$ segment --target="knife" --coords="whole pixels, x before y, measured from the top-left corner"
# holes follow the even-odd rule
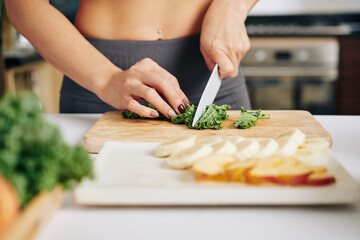
[[[205,111],[206,106],[212,104],[216,96],[221,85],[222,80],[220,79],[218,69],[218,64],[216,64],[213,70],[205,88],[200,99],[199,105],[198,106],[192,123],[192,127],[194,127],[197,122],[201,116],[202,116]]]

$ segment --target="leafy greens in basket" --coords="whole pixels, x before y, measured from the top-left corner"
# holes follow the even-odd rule
[[[170,120],[175,124],[184,124],[188,127],[194,129],[215,129],[217,130],[222,129],[221,124],[225,120],[229,117],[226,112],[230,107],[230,105],[217,106],[213,104],[207,106],[204,113],[200,118],[194,127],[192,127],[192,123],[197,107],[195,104],[191,104],[186,110],[186,112],[175,117]],[[123,117],[129,119],[147,119],[135,113],[128,111],[123,111],[122,114]],[[162,120],[171,121],[160,113],[159,117],[154,119]],[[150,104],[148,104],[149,107],[156,109]]]

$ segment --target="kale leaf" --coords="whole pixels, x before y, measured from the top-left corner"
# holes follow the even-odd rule
[[[204,114],[200,118],[194,127],[192,127],[192,123],[197,109],[197,105],[192,104],[186,109],[185,113],[177,115],[177,116],[170,119],[175,124],[184,124],[188,127],[194,129],[218,129],[216,130],[222,129],[221,125],[224,120],[228,119],[228,116],[226,112],[230,107],[229,105],[215,106],[217,105],[212,104],[206,107]],[[123,117],[129,119],[149,119],[138,115],[129,111],[123,111],[122,114]],[[157,118],[154,119],[170,121],[162,114]],[[152,105],[149,106],[156,110]]]
[[[127,111],[123,111],[122,114],[123,118],[128,119],[151,119],[155,120],[172,121],[166,117],[161,113],[158,110],[159,116],[160,117],[154,118],[147,118],[139,115],[133,112],[126,110]],[[146,106],[153,109],[157,111],[157,110],[152,104],[148,103]]]
[[[192,125],[192,120],[189,126],[186,122],[186,124],[189,128],[200,129],[214,129],[218,130],[222,129],[221,125],[224,120],[228,119],[229,115],[228,117],[226,110],[230,109],[230,105],[226,105],[218,106],[212,104],[208,106],[207,106],[204,113],[199,119],[196,123],[194,127],[190,126]]]
[[[246,129],[251,127],[255,125],[256,122],[261,115],[262,117],[263,118],[270,118],[270,115],[268,114],[261,114],[261,109],[255,112],[250,112],[246,111],[241,105],[241,113],[237,121],[234,123],[234,127],[242,129]]]
[[[14,186],[17,191],[22,206],[24,206],[37,194],[44,191],[51,191],[57,184],[61,184],[64,189],[69,189],[79,182],[85,177],[93,178],[93,174],[92,163],[86,150],[81,147],[73,147],[67,146],[63,140],[59,131],[56,127],[45,121],[40,106],[38,99],[32,94],[28,93],[22,94],[16,97],[8,92],[0,102],[0,174],[6,177]]]

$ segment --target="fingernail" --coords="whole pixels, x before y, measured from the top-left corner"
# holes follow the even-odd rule
[[[180,104],[178,107],[178,111],[181,113],[185,113],[185,108],[183,104]]]
[[[186,108],[188,108],[190,105],[190,103],[188,99],[187,98],[183,98],[182,102],[183,102]]]
[[[150,114],[150,116],[156,118],[154,117],[159,117],[159,113],[156,111],[151,111]]]
[[[170,110],[168,114],[169,117],[172,118],[177,116],[175,112],[172,110]]]

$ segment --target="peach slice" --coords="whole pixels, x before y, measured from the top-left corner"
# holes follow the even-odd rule
[[[300,162],[297,158],[293,157],[286,157],[288,158],[284,158],[284,160],[279,167],[292,167],[297,166]]]
[[[325,173],[313,173],[307,178],[306,185],[312,185],[316,186],[327,185],[335,183],[335,177],[329,174]]]
[[[225,169],[226,166],[237,160],[234,156],[226,154],[215,154],[213,155],[207,156],[203,158],[196,162],[193,166],[193,171],[195,175],[195,178],[199,181],[209,180],[216,181],[227,181],[227,177]]]
[[[271,156],[266,158],[260,159],[259,160],[258,166],[261,167],[277,167],[283,164],[284,162],[284,158],[279,156]]]
[[[254,168],[258,162],[258,159],[250,159],[248,160],[234,163],[230,165],[226,168],[226,172],[229,180],[231,181],[238,182],[245,182],[247,173],[250,169]]]
[[[295,186],[304,184],[306,182],[309,175],[312,174],[312,170],[300,167],[283,167],[279,168],[279,174],[278,178],[275,179],[275,183],[289,185]]]
[[[245,175],[246,182],[248,183],[255,184],[272,183],[276,183],[276,179],[277,179],[279,174],[279,170],[277,168],[273,167],[261,167],[257,166],[248,171]]]
[[[327,168],[323,166],[301,166],[301,168],[309,170],[313,172],[314,173],[323,173],[327,172]]]

